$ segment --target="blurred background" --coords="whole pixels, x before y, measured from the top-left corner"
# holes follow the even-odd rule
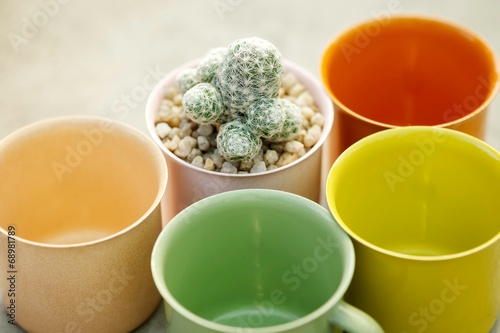
[[[144,112],[147,96],[156,82],[172,69],[204,54],[212,47],[226,46],[235,39],[256,36],[267,39],[276,45],[284,57],[299,64],[318,76],[319,60],[328,41],[342,29],[359,21],[379,17],[395,10],[404,13],[426,13],[445,17],[468,26],[486,39],[498,53],[500,49],[500,0],[311,0],[307,1],[287,0],[141,0],[108,0],[0,0],[0,139],[16,129],[36,121],[52,117],[76,114],[104,116],[120,120],[146,132]],[[500,150],[500,98],[490,108],[487,141]],[[164,316],[161,307],[152,319],[137,332],[164,332]],[[22,332],[0,319],[0,332]],[[500,332],[499,324],[492,332]]]

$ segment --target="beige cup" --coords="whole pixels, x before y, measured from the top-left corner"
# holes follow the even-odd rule
[[[146,121],[150,135],[163,152],[168,165],[169,175],[169,182],[166,195],[162,202],[164,215],[163,220],[164,224],[168,223],[176,214],[197,201],[213,195],[233,190],[257,188],[279,190],[299,195],[316,202],[321,202],[323,192],[321,180],[322,171],[328,172],[333,161],[327,156],[323,156],[323,149],[331,130],[333,122],[333,106],[331,100],[319,81],[311,74],[299,66],[287,61],[284,62],[286,72],[294,74],[313,96],[317,106],[324,117],[325,121],[320,139],[306,155],[286,166],[270,171],[254,174],[229,174],[205,170],[194,166],[178,157],[168,149],[165,146],[155,130],[155,119],[161,104],[169,88],[176,84],[175,79],[179,72],[187,68],[197,67],[198,59],[176,69],[159,82],[149,97],[146,109]]]
[[[160,150],[144,135],[132,128],[111,120],[92,117],[69,117],[48,120],[23,128],[0,141],[0,245],[1,251],[0,262],[3,272],[0,284],[9,320],[13,320],[29,332],[124,332],[133,330],[150,316],[161,300],[154,284],[149,263],[154,243],[161,230],[161,208],[159,204],[166,188],[167,178],[166,166]]]

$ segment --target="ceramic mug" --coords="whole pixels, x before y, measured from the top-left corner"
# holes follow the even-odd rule
[[[354,144],[341,155],[332,167],[327,183],[327,197],[331,211],[340,225],[353,239],[357,257],[356,272],[346,298],[349,302],[372,315],[388,333],[490,332],[500,310],[500,209],[498,203],[500,196],[500,154],[482,141],[466,134],[453,130],[429,127],[405,127],[376,133]]]
[[[487,109],[499,90],[499,65],[493,50],[483,39],[465,27],[436,18],[413,16],[392,16],[362,23],[345,30],[330,42],[321,60],[321,73],[323,81],[334,103],[335,117],[331,149],[331,154],[336,157],[349,146],[366,136],[384,129],[412,125],[424,125],[456,129],[479,138],[484,138]]]
[[[174,218],[162,232],[153,250],[152,265],[153,275],[158,288],[166,301],[167,329],[169,333],[197,332],[252,333],[328,333],[332,323],[351,332],[367,333],[372,332],[383,332],[372,318],[341,300],[352,278],[354,266],[354,253],[350,239],[337,225],[328,211],[317,204],[302,197],[284,192],[260,189],[256,190],[239,190],[216,195],[193,204]]]
[[[2,277],[0,283],[8,319],[30,332],[124,332],[133,330],[149,317],[162,299],[154,285],[149,263],[154,243],[161,230],[161,211],[160,204],[167,182],[166,166],[161,152],[150,139],[135,129],[108,119],[76,116],[46,120],[23,128],[0,141],[0,237]]]
[[[274,170],[256,174],[230,174],[206,170],[196,167],[181,159],[168,149],[165,146],[155,130],[155,122],[156,116],[167,91],[176,84],[175,79],[179,72],[187,68],[195,67],[200,60],[195,60],[174,70],[158,83],[149,97],[146,109],[146,121],[150,135],[163,152],[167,163],[170,177],[166,195],[162,203],[164,215],[164,224],[168,223],[174,216],[185,208],[202,199],[216,194],[234,190],[252,188],[263,188],[279,190],[297,194],[317,202],[321,199],[326,203],[324,196],[324,185],[321,181],[322,172],[327,173],[332,163],[328,164],[329,156],[322,153],[324,143],[326,142],[333,124],[333,105],[326,92],[319,81],[311,74],[300,66],[284,60],[286,72],[294,74],[303,85],[307,88],[314,98],[317,106],[325,118],[323,129],[320,139],[307,154],[290,164]]]

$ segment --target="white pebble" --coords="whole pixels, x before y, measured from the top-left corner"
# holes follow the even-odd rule
[[[275,164],[279,167],[281,167],[289,164],[293,162],[298,159],[298,154],[285,152],[280,157],[277,163]]]
[[[179,136],[180,138],[180,129],[176,127],[177,128],[172,128],[172,129],[168,135],[169,138],[172,139],[176,136]]]
[[[179,141],[178,147],[174,152],[176,155],[182,158],[185,158],[191,153],[192,149],[196,143],[196,139],[195,139],[191,137],[186,137]]]
[[[295,102],[297,106],[310,106],[314,105],[314,98],[307,90],[299,95]]]
[[[167,123],[163,122],[156,124],[156,131],[160,138],[162,139],[166,138],[172,129]]]
[[[221,168],[223,164],[224,160],[224,159],[218,152],[218,150],[215,150],[214,155],[213,153],[212,157],[211,157],[215,164],[217,168]]]
[[[321,136],[321,131],[322,133],[321,127],[317,125],[313,125],[308,131],[304,139],[304,145],[306,148],[310,148],[316,144]]]
[[[173,99],[173,101],[175,105],[180,106],[182,105],[183,96],[181,94],[177,94]]]
[[[275,150],[269,149],[264,156],[264,159],[267,165],[271,165],[276,163],[277,162],[279,158],[278,154]]]
[[[274,170],[279,168],[275,165],[273,163],[271,166],[270,164],[267,168],[267,172],[268,171]]]
[[[200,156],[198,156],[194,158],[191,164],[194,166],[195,166],[199,168],[203,168],[204,166],[204,162],[202,157]]]
[[[298,82],[298,80],[296,76],[295,75],[290,73],[286,73],[283,77],[282,82],[282,86],[288,93]]]
[[[279,90],[279,98],[283,98],[284,97],[286,92],[284,88],[282,86]]]
[[[305,135],[307,134],[307,130],[306,130],[302,128],[298,131],[296,138],[295,139],[300,142],[303,143],[304,141]]]
[[[221,170],[221,172],[226,173],[234,174],[238,171],[236,167],[229,162],[228,163],[227,161],[223,163]]]
[[[303,146],[298,153],[297,153],[299,157],[300,157],[304,156],[307,152],[305,148]]]
[[[164,101],[172,100],[178,94],[179,94],[178,90],[176,86],[177,85],[171,85],[167,90],[165,94],[165,98],[166,98]]]
[[[320,126],[320,127],[324,125],[325,121],[325,120],[324,116],[320,113],[315,113],[313,117],[312,117],[310,121],[312,125],[316,125]]]
[[[306,118],[302,118],[302,128],[307,129],[309,129],[311,127],[310,123]]]
[[[211,171],[214,171],[215,169],[215,165],[213,160],[209,158],[205,161],[204,169]]]
[[[178,147],[178,145],[180,141],[180,137],[176,135],[172,139],[167,141],[165,144],[166,147],[171,151],[175,151]]]
[[[245,171],[249,171],[252,167],[253,163],[252,161],[242,161],[240,164],[240,169]]]
[[[289,95],[293,97],[297,97],[301,94],[306,90],[306,88],[303,84],[299,83],[297,83],[290,89],[289,94]]]
[[[190,137],[192,136],[188,136],[184,138],[181,141],[183,140],[186,141],[187,144],[191,147],[195,147],[197,144],[197,139]]]
[[[183,127],[180,132],[179,136],[182,138],[184,138],[190,136],[192,132],[192,130],[189,124],[188,125]]]
[[[198,131],[199,135],[206,136],[208,136],[212,134],[213,132],[213,126],[211,125],[206,125],[202,124],[204,125],[200,125],[197,131]]]
[[[307,120],[311,120],[311,118],[315,115],[315,111],[311,108],[307,106],[303,107],[301,109],[302,116],[306,118]]]
[[[250,173],[256,173],[265,172],[267,170],[266,167],[266,163],[263,161],[257,163],[251,168]]]
[[[198,149],[196,148],[195,147],[187,157],[186,159],[190,162],[191,162],[198,156],[202,156],[202,152]]]
[[[301,142],[294,140],[290,141],[285,144],[285,151],[287,152],[294,153],[298,153],[302,148],[303,150],[304,146]]]
[[[199,149],[203,151],[207,151],[210,147],[210,143],[206,136],[198,136],[197,141]]]

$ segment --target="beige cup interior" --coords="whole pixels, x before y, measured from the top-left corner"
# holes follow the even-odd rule
[[[114,234],[130,226],[147,213],[161,193],[160,188],[165,179],[162,156],[155,146],[144,136],[132,129],[114,122],[96,118],[75,117],[51,120],[33,125],[16,132],[0,142],[0,227],[6,229],[11,225],[15,226],[17,236],[30,241],[48,244],[74,244],[97,240]]]

